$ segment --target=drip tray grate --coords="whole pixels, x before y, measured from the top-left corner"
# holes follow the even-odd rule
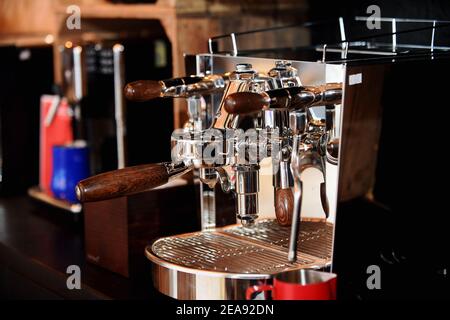
[[[212,231],[199,232],[163,238],[156,241],[152,247],[152,254],[165,261],[180,266],[200,270],[227,273],[250,274],[273,274],[284,270],[302,267],[323,267],[331,262],[333,225],[324,222],[302,221],[300,229],[298,261],[290,264],[287,259],[287,250],[290,228],[279,226],[275,220],[263,220],[251,228],[245,228],[241,226],[232,226]]]
[[[300,253],[305,253],[323,259],[331,259],[332,252],[333,232],[333,225],[324,221],[313,221],[305,220],[300,225],[300,232],[298,244],[298,249]],[[231,228],[223,231],[232,235],[239,236],[251,241],[265,245],[270,245],[276,247],[280,250],[287,253],[289,243],[290,231],[290,227],[285,227],[281,226],[274,220],[264,220],[259,223],[257,228],[245,228],[241,226]]]

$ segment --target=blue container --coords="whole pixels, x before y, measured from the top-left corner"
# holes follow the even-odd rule
[[[72,203],[78,202],[75,191],[75,187],[79,181],[89,177],[90,173],[89,162],[89,148],[85,145],[87,144],[78,142],[73,144],[53,147],[53,170],[51,187],[53,194],[56,198],[66,200]]]

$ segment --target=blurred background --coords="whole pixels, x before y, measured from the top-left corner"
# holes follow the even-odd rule
[[[0,91],[1,136],[0,151],[1,193],[5,195],[23,193],[32,186],[39,185],[39,135],[39,107],[41,96],[45,94],[67,95],[72,84],[70,79],[64,79],[64,72],[72,68],[71,61],[64,58],[63,50],[70,51],[77,46],[85,47],[83,69],[86,74],[83,80],[82,104],[85,134],[92,145],[91,170],[95,173],[117,168],[116,132],[114,114],[114,76],[112,47],[118,43],[124,45],[124,82],[139,79],[161,79],[185,74],[183,54],[207,52],[207,41],[209,37],[218,35],[310,21],[365,15],[368,5],[375,4],[380,6],[382,17],[399,17],[430,18],[444,20],[449,19],[450,10],[445,1],[404,1],[342,1],[323,4],[317,1],[297,0],[258,1],[202,0],[117,1],[97,0],[0,0],[0,61],[2,73]],[[146,104],[130,105],[127,109],[127,165],[167,160],[170,156],[167,142],[174,127],[180,127],[186,120],[185,108],[180,102],[171,107],[172,101],[159,101],[152,109]],[[283,43],[287,39],[307,44],[313,38],[325,41],[334,40],[335,35],[325,30],[303,31],[296,35],[283,33],[277,34],[277,38],[267,38],[267,34],[252,35],[247,43],[239,43],[243,47],[263,47],[275,42]],[[67,27],[67,23],[73,23],[71,5],[78,6],[82,18],[81,29]],[[143,138],[154,134],[161,138],[150,143]]]

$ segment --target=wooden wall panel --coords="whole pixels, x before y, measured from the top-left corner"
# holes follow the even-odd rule
[[[389,67],[386,65],[373,65],[369,67],[348,67],[347,72],[347,80],[349,75],[362,73],[362,83],[350,86],[347,84],[345,89],[343,122],[339,188],[339,200],[344,201],[363,196],[370,196],[374,185],[377,163],[378,145],[381,131],[382,121],[382,95],[384,80]]]
[[[54,22],[52,14],[54,0],[13,0],[15,1],[7,0],[0,0],[0,33],[34,33],[32,34],[40,33],[52,33],[54,29]]]
[[[180,76],[185,74],[183,54],[188,53],[200,53],[207,52],[207,39],[213,36],[274,26],[283,25],[304,21],[308,7],[306,0],[284,0],[272,1],[248,0],[244,1],[224,0],[158,0],[155,5],[144,4],[132,5],[114,5],[104,0],[0,0],[0,39],[6,34],[53,34],[55,38],[54,46],[61,44],[68,32],[65,26],[66,16],[65,7],[75,4],[81,7],[82,24],[87,25],[89,20],[98,18],[123,19],[159,20],[172,44],[172,51],[174,76]],[[300,35],[292,33],[285,33],[271,38],[266,34],[256,34],[241,42],[247,44],[247,48],[261,48],[276,44],[277,41],[306,39],[307,35]],[[186,108],[182,102],[176,102],[174,110],[174,127],[179,127],[184,124],[186,117]],[[104,26],[99,25],[95,32],[107,32],[109,27],[106,22]],[[59,60],[55,54],[55,72],[59,69]],[[77,37],[77,33],[70,31],[70,37]],[[59,74],[55,73],[55,81],[59,83]],[[44,42],[42,36],[39,41]]]
[[[0,0],[0,34],[37,34],[54,33],[55,31],[57,21],[55,20],[54,11],[56,7],[61,6],[80,5],[78,6],[95,5],[101,5],[108,2],[105,0]]]

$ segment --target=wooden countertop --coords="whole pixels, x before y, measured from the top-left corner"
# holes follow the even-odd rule
[[[75,218],[72,214],[55,209],[39,203],[25,196],[9,198],[0,198],[0,297],[7,294],[6,298],[80,299],[165,299],[153,290],[150,277],[150,270],[140,275],[136,275],[133,279],[128,279],[96,266],[87,263],[84,256],[84,241],[82,217]],[[82,286],[81,290],[69,290],[66,285],[67,277],[66,270],[69,265],[78,265],[81,270],[81,278]]]

